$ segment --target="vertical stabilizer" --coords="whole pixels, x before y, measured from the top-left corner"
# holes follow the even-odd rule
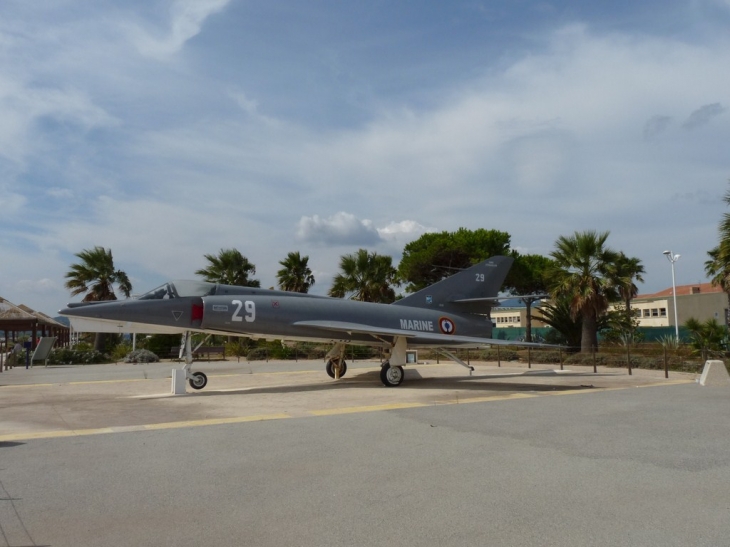
[[[495,256],[464,270],[400,300],[393,303],[393,305],[452,311],[459,313],[487,313],[490,307],[496,304],[495,299],[513,263],[513,258],[505,256]]]

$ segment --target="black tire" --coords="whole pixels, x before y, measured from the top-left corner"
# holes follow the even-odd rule
[[[387,387],[396,387],[400,385],[404,378],[404,370],[402,366],[392,366],[387,362],[381,367],[380,376],[381,382]]]
[[[334,367],[332,361],[333,360],[328,360],[326,366],[326,371],[329,376],[334,379],[335,375]],[[347,371],[347,366],[345,361],[343,360],[341,363],[340,378],[344,377]]]
[[[192,388],[196,390],[200,390],[204,388],[207,384],[207,376],[202,372],[196,372],[191,375],[195,378],[189,379],[189,384]]]

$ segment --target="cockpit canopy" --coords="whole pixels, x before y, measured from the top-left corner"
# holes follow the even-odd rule
[[[158,287],[138,297],[137,300],[159,300],[188,297],[202,297],[216,295],[249,295],[264,294],[279,297],[296,297],[319,298],[328,298],[321,296],[317,296],[300,293],[268,289],[262,289],[258,287],[238,286],[212,283],[200,281],[186,280],[175,280]]]
[[[217,285],[213,283],[187,280],[178,280],[169,282],[138,297],[138,300],[159,300],[183,297],[192,297],[196,296],[200,297],[215,294]]]

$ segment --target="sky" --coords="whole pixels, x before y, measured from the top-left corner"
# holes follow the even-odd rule
[[[522,253],[550,255],[558,238],[583,230],[610,231],[608,245],[642,261],[646,271],[640,292],[646,294],[671,286],[671,266],[662,251],[682,254],[675,266],[677,284],[703,282],[706,253],[718,243],[718,223],[729,207],[723,200],[730,178],[730,0],[649,0],[645,2],[422,0],[347,2],[328,0],[256,2],[248,0],[57,0],[52,2],[0,1],[0,296],[51,315],[72,300],[63,279],[80,251],[100,245],[113,251],[115,266],[128,274],[138,295],[171,279],[195,279],[195,271],[207,265],[204,255],[235,247],[252,262],[263,287],[275,286],[279,262],[292,250],[307,255],[316,280],[312,293],[326,294],[342,256],[364,248],[399,260],[405,244],[430,231],[485,228],[509,232],[513,248]]]

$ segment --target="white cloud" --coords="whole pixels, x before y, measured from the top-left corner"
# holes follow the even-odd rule
[[[199,34],[206,19],[210,16],[221,11],[229,4],[230,0],[175,0],[170,8],[170,20],[169,29],[162,33],[145,30],[138,26],[129,28],[133,43],[142,55],[154,58],[159,60],[163,60],[178,52],[188,40]]]
[[[165,278],[188,277],[203,264],[202,254],[235,246],[254,262],[265,287],[271,285],[280,261],[296,244],[321,276],[315,290],[325,291],[340,255],[368,245],[396,256],[404,245],[427,231],[485,227],[508,231],[516,248],[548,254],[556,237],[581,229],[612,229],[611,244],[642,258],[671,245],[689,259],[686,249],[704,240],[710,249],[723,206],[720,200],[671,200],[691,189],[713,196],[727,179],[730,166],[723,145],[730,136],[727,117],[706,109],[730,87],[730,44],[681,41],[636,34],[595,34],[588,25],[571,25],[544,36],[544,47],[510,61],[476,67],[471,79],[455,80],[446,94],[423,87],[429,99],[421,103],[379,95],[377,111],[361,112],[362,124],[303,123],[296,110],[309,98],[277,77],[291,67],[287,58],[239,78],[230,76],[241,50],[217,50],[209,42],[199,58],[185,57],[184,44],[199,33],[210,16],[226,8],[228,1],[174,2],[161,27],[119,10],[109,17],[0,34],[0,43],[18,42],[17,36],[37,36],[0,55],[0,223],[35,205],[24,194],[54,198],[52,215],[41,209],[25,217],[17,237],[30,244],[0,258],[0,289],[15,290],[17,279],[61,279],[73,253],[98,244],[114,249],[115,261],[146,289]],[[274,73],[269,88],[287,98],[277,117],[262,89],[248,90],[245,82]],[[163,66],[140,56],[119,33],[119,27],[133,30],[134,42],[147,57],[182,61]],[[680,124],[691,112],[702,131],[680,131]],[[314,62],[306,75],[328,84]],[[57,209],[77,200],[73,217]],[[45,162],[46,171],[32,179],[28,173]],[[692,281],[703,277],[700,257]],[[60,133],[43,131],[48,120]],[[33,271],[33,276],[12,265],[18,263]],[[69,299],[61,290],[54,300]]]
[[[396,222],[395,221],[382,228],[377,229],[378,233],[383,240],[405,239],[408,241],[415,239],[426,233],[438,231],[434,228],[429,228],[413,220],[406,220],[402,221]]]
[[[13,80],[0,76],[0,110],[2,114],[0,128],[0,158],[5,158],[17,164],[24,164],[32,152],[43,146],[48,146],[47,139],[41,135],[38,124],[50,119],[56,123],[76,125],[82,132],[99,127],[109,127],[118,123],[116,119],[92,101],[86,92],[72,86],[59,87],[38,87],[22,81],[22,77]]]
[[[352,214],[344,212],[339,212],[326,219],[322,218],[315,214],[310,217],[305,216],[300,219],[297,232],[297,239],[303,242],[328,245],[356,245],[364,246],[377,244],[380,240],[380,236],[370,220],[360,220]]]
[[[72,199],[74,195],[73,191],[67,188],[52,187],[46,190],[46,194],[51,197],[61,200],[65,200]]]
[[[58,291],[61,287],[57,281],[47,278],[41,278],[43,279],[30,280],[26,279],[18,281],[15,286],[17,291],[22,294],[46,294]]]
[[[27,202],[27,198],[24,196],[13,192],[7,188],[8,187],[4,185],[0,187],[0,214],[7,216],[9,218],[13,218],[23,210]]]

